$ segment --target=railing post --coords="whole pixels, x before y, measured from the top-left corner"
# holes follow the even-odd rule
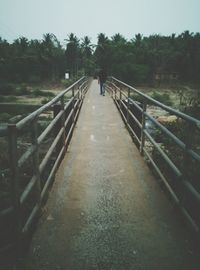
[[[65,148],[66,133],[65,124],[65,111],[64,106],[65,108],[64,99],[64,94],[61,98],[61,109],[63,112],[62,116],[61,117],[61,126],[63,129],[62,144]]]
[[[122,104],[121,103],[122,97],[121,88],[119,88],[120,94],[119,101],[120,99],[120,103],[119,106],[120,104],[120,109],[122,109]]]
[[[142,120],[142,124],[141,133],[141,141],[140,148],[140,152],[143,156],[143,150],[145,143],[145,136],[144,132],[145,128],[146,116],[145,116],[147,105],[147,103],[145,99],[143,102]]]
[[[73,96],[72,107],[73,112],[72,115],[72,125],[74,123],[75,117],[75,96],[74,98],[75,94],[75,90],[73,86],[72,91],[72,98]]]
[[[15,258],[17,263],[21,255],[21,240],[22,230],[21,219],[20,198],[19,177],[18,163],[17,142],[17,129],[15,124],[9,124],[8,127],[9,150],[9,154],[11,173],[11,197],[14,210],[14,220],[13,224],[14,228],[14,240],[16,256]]]
[[[127,109],[127,124],[129,124],[129,117],[130,103],[130,88],[128,88],[128,96]]]
[[[61,110],[61,104],[58,104],[58,103],[53,106],[54,119],[57,115]],[[58,120],[55,126],[55,136],[56,136],[62,127],[62,124],[61,120]],[[62,147],[62,145],[60,141],[57,143],[56,150],[56,156],[58,156]]]
[[[189,170],[188,169],[190,164],[190,160],[191,160],[190,156],[188,152],[192,147],[193,135],[194,135],[193,130],[193,125],[189,123],[190,124],[186,124],[186,130],[184,136],[185,147],[183,159],[183,177],[187,182],[188,180],[188,174]]]
[[[81,87],[81,98],[83,101],[84,97],[84,90],[83,92],[84,87]]]
[[[32,143],[36,150],[34,152],[32,156],[33,161],[33,165],[34,173],[36,177],[36,181],[37,197],[37,202],[40,206],[41,200],[41,182],[39,166],[39,151],[38,138],[38,133],[37,118],[33,120],[32,127],[32,135],[31,133],[32,139]]]

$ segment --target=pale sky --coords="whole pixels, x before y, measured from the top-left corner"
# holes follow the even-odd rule
[[[79,39],[87,35],[91,38],[93,43],[96,43],[97,36],[100,32],[104,33],[110,37],[116,33],[121,33],[125,38],[129,39],[133,38],[135,34],[140,33],[146,36],[153,34],[158,34],[169,35],[173,33],[179,34],[186,30],[193,32],[200,32],[200,0],[99,0],[14,0],[0,0],[0,36],[10,41],[21,36],[25,36],[29,39],[42,39],[42,35],[46,33],[54,33],[62,43],[72,31]]]

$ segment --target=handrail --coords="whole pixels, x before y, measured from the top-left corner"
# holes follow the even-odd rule
[[[190,179],[186,168],[183,168],[193,161],[198,162],[196,169],[197,171],[200,161],[200,156],[199,152],[192,148],[191,143],[193,138],[191,138],[195,131],[195,128],[199,133],[200,125],[200,120],[167,106],[156,100],[148,96],[131,86],[119,80],[114,77],[110,77],[106,86],[118,108],[127,127],[133,138],[137,144],[140,150],[140,153],[145,156],[157,173],[160,179],[161,179],[186,218],[196,232],[200,232],[199,212],[198,211],[200,203],[200,184],[198,184],[198,190],[193,182],[193,179]],[[152,104],[184,120],[188,127],[188,131],[191,135],[184,142],[171,131],[167,127],[161,123],[148,112],[147,107],[152,105]],[[168,151],[165,151],[162,147],[162,143],[158,143],[155,138],[151,135],[146,127],[146,122],[147,120],[151,121],[157,129],[162,132],[162,138],[168,138],[182,151],[183,161],[185,165],[181,164],[175,164],[171,157],[169,156]],[[159,154],[162,161],[169,169],[170,173],[164,170],[158,161],[153,157],[151,148],[148,148],[148,142],[152,145],[153,149]],[[139,105],[130,95],[133,92],[140,96],[143,99]],[[187,200],[181,197],[185,196],[185,192],[192,203],[196,205],[196,211],[192,207],[187,205]],[[176,189],[176,185],[180,186],[181,189],[184,190],[184,194],[180,194],[180,190]],[[191,134],[191,127],[194,130]],[[123,90],[126,88],[127,92]],[[173,175],[172,179],[169,178]]]
[[[55,97],[50,101],[44,105],[40,108],[35,111],[20,121],[16,124],[17,129],[19,129],[19,130],[23,128],[25,124],[30,121],[37,117],[39,115],[46,110],[51,106],[57,102],[62,97],[68,92],[73,89],[73,87],[77,86],[79,83],[83,81],[85,77],[82,77],[77,81],[66,89],[64,90]]]
[[[10,160],[11,184],[10,194],[12,199],[11,205],[0,211],[0,219],[6,219],[9,215],[13,215],[13,223],[15,235],[13,242],[14,247],[22,246],[20,242],[24,239],[25,235],[29,231],[41,208],[41,205],[47,195],[48,190],[54,178],[55,173],[66,151],[72,135],[83,101],[85,95],[87,91],[90,81],[88,77],[83,77],[64,90],[46,104],[15,124],[9,124],[0,130],[0,137],[4,137],[8,139]],[[53,110],[54,116],[52,120],[48,124],[39,134],[37,129],[41,114],[48,110]],[[32,161],[32,173],[26,181],[22,189],[21,179],[26,172],[27,162]],[[27,148],[21,155],[18,150],[20,146],[18,144],[23,135],[23,140],[28,140]],[[24,210],[29,199],[33,202],[32,209],[26,209],[26,213],[24,216]],[[48,149],[42,154],[41,148],[49,141]],[[64,98],[67,93],[71,93],[66,103]]]
[[[130,89],[134,92],[138,94],[148,101],[161,108],[179,117],[196,125],[198,129],[199,127],[200,129],[200,120],[196,119],[195,118],[188,115],[172,108],[154,99],[149,96],[148,96],[131,86],[119,80],[114,77],[111,77],[111,79]]]

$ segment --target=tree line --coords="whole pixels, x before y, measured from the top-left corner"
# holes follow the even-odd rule
[[[110,76],[112,75],[128,83],[135,84],[148,84],[153,83],[156,73],[176,73],[180,82],[190,82],[200,84],[200,33],[193,33],[186,31],[178,35],[174,34],[168,36],[164,36],[157,34],[146,37],[140,34],[136,34],[131,40],[128,40],[120,34],[116,34],[110,38],[100,32],[96,45],[91,43],[91,39],[86,36],[80,40],[74,33],[69,34],[65,41],[66,45],[62,47],[60,42],[54,34],[48,33],[44,35],[42,40],[29,40],[24,37],[20,37],[11,43],[8,42],[4,39],[0,38],[0,83],[6,83],[10,82],[17,83],[23,82],[36,83],[47,80],[56,81],[64,77],[64,72],[69,72],[70,76],[89,75],[95,76],[99,68],[105,68]]]

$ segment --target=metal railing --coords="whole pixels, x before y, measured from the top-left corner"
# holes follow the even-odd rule
[[[129,85],[111,76],[107,84],[107,88],[115,102],[119,110],[126,125],[141,153],[157,174],[162,183],[164,183],[175,202],[181,210],[187,220],[194,230],[199,236],[200,224],[200,184],[199,180],[200,170],[200,121],[190,116],[163,104],[146,95]],[[159,108],[170,115],[175,116],[175,125],[165,124],[161,122],[149,112],[152,107]],[[148,129],[148,123],[154,126],[154,132]]]
[[[30,230],[35,219],[38,214],[42,204],[47,195],[49,187],[52,183],[57,169],[67,149],[82,103],[90,82],[88,78],[83,77],[65,90],[60,93],[50,101],[17,123],[8,125],[0,130],[0,137],[5,137],[8,141],[9,150],[10,194],[10,201],[9,206],[0,211],[0,221],[2,233],[6,233],[7,226],[12,227],[9,233],[12,231],[11,235],[5,238],[10,240],[0,245],[0,266],[2,267],[5,258],[4,264],[13,263],[20,255],[21,246],[27,234]],[[27,146],[21,152],[20,147],[23,145]],[[45,127],[41,128],[41,123],[47,123]],[[41,119],[46,119],[42,122]],[[39,128],[42,131],[39,133]],[[10,255],[12,258],[8,259]]]

